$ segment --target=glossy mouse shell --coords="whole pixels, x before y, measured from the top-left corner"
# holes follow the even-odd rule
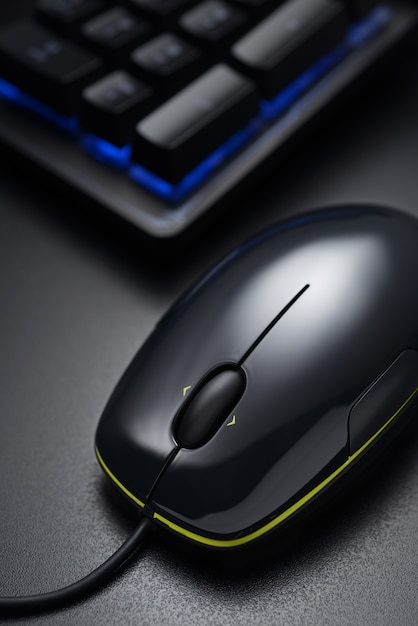
[[[307,512],[310,506],[363,458],[400,422],[412,416],[418,384],[418,221],[395,210],[365,207],[343,207],[309,213],[268,230],[233,252],[184,295],[162,319],[129,366],[105,408],[96,433],[96,452],[102,467],[123,493],[155,519],[156,523],[191,542],[216,549],[240,548],[268,536]],[[178,434],[185,405],[190,404],[206,385],[206,381],[223,369],[239,369],[245,379],[243,391],[233,408],[214,416],[213,425],[200,445],[184,447]]]

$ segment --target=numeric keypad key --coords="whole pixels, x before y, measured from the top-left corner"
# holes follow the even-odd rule
[[[74,43],[67,41],[49,30],[28,19],[13,23],[0,30],[0,63],[2,76],[34,97],[49,105],[64,115],[71,115],[78,112],[82,89],[100,74],[102,63],[98,57]]]

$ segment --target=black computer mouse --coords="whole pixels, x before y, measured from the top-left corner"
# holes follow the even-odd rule
[[[191,544],[219,551],[237,551],[263,542],[305,519],[330,494],[337,491],[381,446],[389,444],[417,410],[418,372],[418,221],[398,210],[357,206],[318,210],[281,223],[256,237],[229,255],[183,296],[161,320],[133,360],[110,399],[98,425],[95,448],[102,467],[118,488],[159,525]]]

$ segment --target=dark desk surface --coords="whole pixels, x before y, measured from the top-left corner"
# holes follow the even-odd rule
[[[192,245],[188,260],[173,252],[165,268],[157,267],[158,253],[143,252],[141,242],[108,219],[96,222],[88,206],[27,175],[3,153],[4,162],[0,178],[0,421],[0,595],[33,593],[60,587],[82,577],[108,557],[129,534],[136,520],[108,487],[93,453],[94,430],[104,405],[126,365],[164,311],[190,282],[241,241],[278,219],[324,205],[352,202],[365,202],[390,205],[418,215],[418,50],[411,51],[355,96],[346,107],[336,110],[325,126],[318,127],[297,154],[277,163],[276,172],[236,209],[233,223],[220,222]],[[50,624],[156,624],[160,626],[270,624],[414,624],[418,613],[418,438],[411,436],[400,444],[356,494],[340,504],[287,555],[233,574],[180,554],[153,536],[138,559],[97,595],[69,609],[23,622]]]

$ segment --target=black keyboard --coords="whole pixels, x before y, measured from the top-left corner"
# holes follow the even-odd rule
[[[15,0],[0,8],[0,140],[103,206],[114,211],[153,237],[164,238],[179,234],[250,178],[251,174],[359,77],[397,44],[416,25],[416,7],[413,3],[366,0],[159,0],[39,0],[35,2]]]

